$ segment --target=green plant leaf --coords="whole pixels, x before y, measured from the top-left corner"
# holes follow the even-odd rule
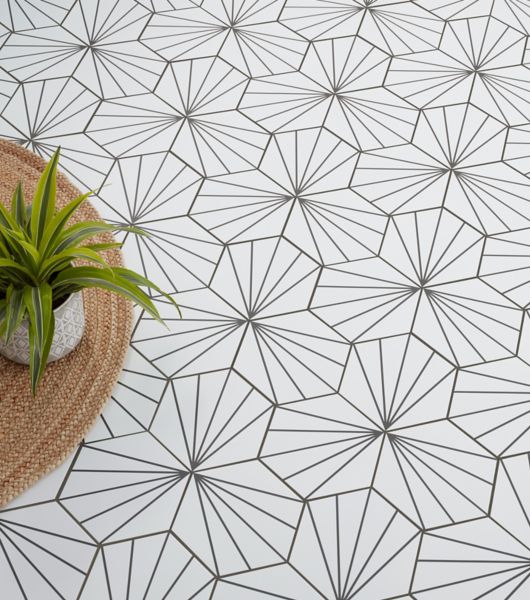
[[[143,228],[133,225],[125,225],[121,226],[114,226],[114,231],[123,231],[128,233],[132,233],[143,236],[147,237],[151,237],[151,233]]]
[[[26,223],[27,213],[24,201],[23,193],[22,189],[21,182],[19,182],[16,187],[12,197],[11,206],[11,215],[17,223],[21,229],[25,229]]]
[[[31,243],[24,240],[18,240],[18,243],[33,260],[36,268],[41,258],[39,251],[34,247]]]
[[[19,225],[14,224],[14,228],[6,227],[1,230],[1,232],[6,243],[9,244],[11,240],[25,240],[27,239],[24,233],[18,226]]]
[[[113,271],[131,283],[138,286],[144,286],[153,289],[159,293],[173,304],[181,316],[180,309],[174,298],[162,290],[154,283],[143,276],[133,271],[123,267],[113,267]]]
[[[15,219],[2,203],[0,201],[0,227],[7,231],[17,232],[23,236],[23,232]]]
[[[30,236],[30,228],[31,220],[32,208],[31,204],[27,204],[29,205],[26,205],[26,225],[25,229],[27,234],[29,238]]]
[[[0,256],[7,258],[9,258],[11,255],[10,251],[8,250],[8,246],[5,244],[0,230]]]
[[[43,262],[40,268],[39,276],[43,279],[48,279],[55,272],[61,269],[70,266],[72,261],[76,259],[88,260],[99,264],[102,268],[107,270],[112,273],[112,269],[104,259],[96,252],[90,248],[82,247],[68,249],[54,255]]]
[[[0,268],[9,270],[11,276],[17,276],[23,284],[33,281],[33,277],[30,271],[25,266],[20,264],[13,260],[8,258],[0,258]]]
[[[35,246],[39,248],[45,229],[52,219],[55,212],[56,180],[56,174],[60,153],[60,148],[57,148],[47,165],[39,180],[32,204],[31,223],[31,230],[32,240]]]
[[[49,256],[53,250],[56,240],[60,236],[69,220],[75,212],[89,197],[94,192],[90,191],[79,196],[70,202],[58,212],[52,219],[46,228],[41,243],[41,248],[42,256],[45,258]]]
[[[3,326],[6,314],[6,306],[7,302],[5,298],[1,298],[0,301],[0,336],[1,334],[2,326]]]
[[[148,235],[144,231],[133,226],[118,226],[102,221],[86,221],[74,225],[63,231],[56,241],[52,251],[61,251],[69,247],[78,246],[81,242],[98,234],[102,233],[120,231],[135,233],[142,235]]]
[[[111,242],[107,243],[99,243],[87,244],[86,246],[82,246],[80,247],[85,247],[93,250],[98,252],[101,251],[117,248],[121,248],[124,244],[121,242]]]
[[[25,314],[25,306],[22,288],[15,288],[11,285],[7,290],[6,301],[6,314],[2,331],[2,333],[7,343],[9,341],[14,332],[19,326]]]
[[[30,365],[30,378],[32,394],[35,395],[37,387],[41,379],[44,372],[52,341],[54,332],[54,316],[52,306],[52,287],[47,283],[43,283],[37,287],[32,287],[28,286],[23,289],[23,296],[25,305],[29,318]]]
[[[88,221],[76,224],[64,230],[57,240],[53,252],[61,252],[71,247],[78,246],[81,242],[98,234],[102,233],[115,231],[115,227],[113,225],[100,221]]]
[[[8,255],[11,256],[26,267],[32,274],[36,275],[40,258],[38,251],[28,242],[21,238],[14,232],[10,230],[6,230],[7,235],[4,237],[4,241],[8,248]]]
[[[76,289],[87,287],[97,287],[109,290],[131,300],[137,304],[157,320],[163,322],[151,299],[140,288],[118,274],[115,267],[112,267],[112,274],[105,270],[95,267],[86,267],[71,267],[60,272],[53,282],[53,286],[58,296]]]
[[[3,337],[6,323],[5,324],[5,319],[7,312],[7,302],[5,298],[1,298],[3,299],[0,299],[0,337]]]

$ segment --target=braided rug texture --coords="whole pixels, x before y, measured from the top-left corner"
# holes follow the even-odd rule
[[[0,356],[0,506],[5,504],[62,462],[82,439],[93,423],[109,398],[120,374],[130,339],[132,324],[132,304],[122,298],[103,290],[91,289],[83,291],[86,326],[82,341],[72,353],[63,359],[48,365],[36,396],[32,396],[29,385],[28,367],[14,363]],[[31,199],[39,177],[46,163],[43,159],[13,143],[0,140],[0,200],[7,205],[17,181],[22,180],[26,201]],[[78,195],[79,191],[61,174],[57,176],[57,207],[61,207]],[[97,211],[87,201],[77,212],[71,222],[100,219]],[[102,253],[111,265],[122,265],[122,253],[116,249]],[[112,241],[112,235],[95,236],[94,241]]]

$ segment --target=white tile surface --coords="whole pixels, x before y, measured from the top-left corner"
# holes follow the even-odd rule
[[[0,512],[0,596],[8,600],[479,600],[527,600],[530,594],[530,320],[530,79],[529,60],[530,9],[527,0],[123,0],[4,0],[0,5],[0,134],[48,157],[61,144],[61,167],[80,188],[99,190],[94,201],[104,218],[116,224],[136,224],[150,231],[150,238],[123,237],[126,261],[175,296],[184,311],[181,321],[168,303],[156,299],[168,329],[137,311],[131,346],[121,378],[103,415],[68,461]]]

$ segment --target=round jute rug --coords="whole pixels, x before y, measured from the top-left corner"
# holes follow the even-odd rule
[[[30,393],[28,367],[11,362],[0,356],[0,507],[6,503],[63,461],[82,439],[103,408],[112,391],[121,370],[130,338],[132,321],[132,307],[129,302],[104,290],[89,289],[83,292],[86,324],[85,333],[80,345],[69,356],[48,365],[35,398]],[[8,203],[16,183],[21,179],[26,200],[31,200],[38,178],[46,163],[43,159],[11,142],[0,140],[0,202]],[[57,203],[59,208],[79,195],[79,191],[60,174],[57,183]],[[71,222],[99,219],[97,212],[87,201]],[[122,265],[122,256],[118,250],[104,252],[105,257],[112,265]],[[112,241],[110,234],[94,238],[99,241]]]

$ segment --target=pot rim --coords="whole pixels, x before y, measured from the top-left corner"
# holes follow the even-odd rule
[[[60,305],[53,309],[53,313],[56,317],[59,310],[66,308],[73,300],[75,298],[82,295],[82,291],[80,290],[69,294],[66,298]],[[24,324],[28,325],[28,316],[26,315],[20,323],[19,327]]]
[[[69,294],[66,298],[60,305],[53,309],[53,313],[57,313],[55,312],[65,307],[72,301],[72,299],[82,294],[81,290],[77,291]]]

